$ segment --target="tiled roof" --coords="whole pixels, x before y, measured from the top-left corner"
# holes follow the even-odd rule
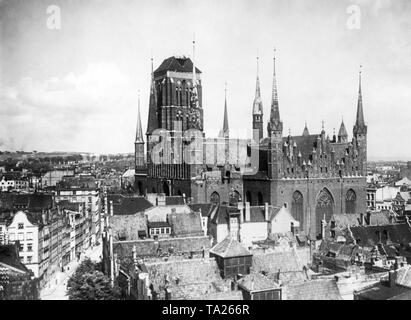
[[[303,270],[303,265],[300,261],[295,250],[288,250],[290,251],[268,252],[270,253],[255,254],[253,257],[253,266],[254,270],[260,272],[264,271],[268,273],[277,273],[278,271],[285,272],[295,272]]]
[[[200,237],[169,238],[155,240],[151,239],[130,241],[124,241],[114,242],[113,246],[114,248],[114,253],[117,253],[119,258],[124,257],[128,257],[132,255],[133,246],[136,246],[136,252],[138,257],[154,257],[158,256],[159,252],[166,253],[171,249],[175,254],[197,252],[210,249],[211,241],[207,236],[202,236]]]
[[[379,242],[379,237],[378,232],[380,233],[382,241],[385,242],[386,240],[385,232],[388,232],[389,240],[393,243],[407,245],[411,243],[411,230],[407,223],[400,224],[395,224],[379,226],[358,226],[350,228],[354,238],[354,240],[361,240],[358,244],[364,246],[366,245],[371,246],[376,246]]]
[[[226,237],[224,240],[217,244],[212,248],[210,249],[210,253],[212,253],[221,257],[226,258],[232,257],[251,256],[252,254],[240,243],[236,240],[229,237]]]
[[[336,281],[333,279],[322,279],[318,280],[314,280],[298,283],[289,284],[286,289],[287,293],[287,300],[342,300]]]
[[[188,213],[171,213],[168,217],[169,222],[172,226],[173,230],[173,235],[178,237],[187,236],[200,236],[204,234],[202,227],[201,213],[197,212],[192,212]]]
[[[239,286],[240,286],[247,290],[248,291],[261,291],[275,289],[281,287],[275,281],[267,277],[260,273],[254,273],[247,275],[238,281]]]
[[[386,282],[383,281],[367,287],[357,292],[357,295],[361,297],[361,299],[370,300],[389,300],[396,299],[396,297],[406,294],[408,297],[408,301],[411,297],[411,290],[410,288],[398,285],[388,286],[390,285]]]
[[[161,295],[167,287],[171,290],[173,299],[197,299],[198,297],[218,292],[217,287],[224,287],[225,281],[221,278],[218,267],[214,259],[192,259],[188,260],[172,261],[166,262],[146,263],[149,276],[149,280],[155,291]]]
[[[127,240],[135,240],[139,239],[138,234],[139,231],[145,231],[147,235],[147,223],[146,216],[142,213],[138,213],[131,215],[117,215],[109,216],[109,224],[112,229],[112,233],[115,241],[121,238]]]
[[[167,222],[159,221],[156,221],[152,222],[148,222],[148,227],[151,228],[156,228],[167,227],[171,227],[171,225]]]
[[[216,213],[209,218],[211,218],[211,222],[217,224],[228,224],[229,218],[229,214],[232,213],[238,213],[241,211],[236,207],[235,207],[224,205],[219,205],[216,209]]]
[[[184,205],[184,198],[181,196],[166,196],[165,199],[165,204],[168,205]]]
[[[127,215],[134,214],[138,212],[141,212],[153,206],[148,200],[143,197],[133,197],[116,194],[111,194],[107,196],[107,209],[109,214],[111,214],[111,208],[110,201],[113,201],[113,215]]]
[[[188,204],[189,207],[195,212],[200,212],[200,210],[203,217],[208,217],[211,213],[215,206],[215,204],[211,203],[197,203],[195,204]]]

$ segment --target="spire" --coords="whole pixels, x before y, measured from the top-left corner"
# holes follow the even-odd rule
[[[229,127],[228,122],[227,105],[227,83],[225,83],[225,98],[224,113],[223,130],[223,136],[227,138],[229,137]]]
[[[147,129],[147,133],[145,134],[151,134],[153,130],[157,129],[157,94],[156,90],[154,77],[153,62],[153,57],[151,57],[151,85],[150,89],[149,108],[148,122]]]
[[[276,77],[275,62],[276,58],[275,56],[276,50],[274,47],[273,67],[273,78],[272,93],[271,110],[270,119],[271,121],[276,120],[280,120],[279,108],[278,99],[277,85],[276,81]]]
[[[362,81],[362,66],[360,66],[359,77],[359,89],[358,98],[357,111],[356,122],[355,127],[360,128],[365,126],[363,111],[362,98],[361,79]]]
[[[342,118],[342,122],[339,130],[338,137],[338,142],[346,142],[348,137],[348,134],[343,120]]]
[[[144,143],[144,139],[143,137],[141,121],[140,112],[140,92],[139,90],[138,97],[138,112],[137,119],[136,136],[135,143]]]
[[[253,115],[257,114],[258,115],[263,115],[263,106],[261,98],[260,84],[259,79],[259,59],[258,54],[256,59],[257,61],[257,68],[256,87],[255,96],[253,104]]]
[[[307,122],[305,120],[305,126],[303,132],[303,136],[309,136],[309,131],[307,126]]]

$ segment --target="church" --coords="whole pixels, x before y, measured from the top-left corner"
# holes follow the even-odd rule
[[[367,138],[367,126],[364,120],[361,86],[361,70],[359,74],[359,87],[356,120],[353,130],[353,138],[349,140],[347,130],[342,120],[338,135],[328,136],[323,128],[320,133],[310,133],[306,125],[300,136],[284,135],[277,89],[274,52],[271,109],[264,136],[264,115],[257,67],[255,97],[250,112],[250,120],[253,130],[253,137],[249,139],[232,139],[229,134],[227,104],[225,100],[223,127],[217,138],[205,137],[203,122],[204,108],[202,102],[201,72],[190,58],[173,56],[165,59],[155,71],[152,62],[151,83],[146,136],[144,141],[140,115],[138,111],[135,145],[135,187],[140,196],[149,193],[161,193],[184,196],[190,203],[225,203],[235,206],[240,202],[248,202],[253,206],[263,206],[267,203],[276,207],[287,206],[295,219],[300,222],[300,229],[316,237],[321,231],[321,220],[329,221],[333,214],[344,213],[364,213],[366,208]],[[253,161],[253,153],[258,155],[258,162]],[[244,167],[251,169],[250,173],[244,174]]]

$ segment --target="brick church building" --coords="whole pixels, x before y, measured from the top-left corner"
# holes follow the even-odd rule
[[[252,112],[253,139],[233,139],[229,137],[227,106],[225,101],[223,128],[218,138],[206,138],[203,129],[203,114],[201,72],[188,57],[168,57],[156,70],[152,69],[146,142],[143,135],[139,111],[135,147],[135,178],[136,188],[139,194],[164,192],[168,195],[184,195],[191,203],[224,202],[235,205],[239,202],[248,202],[252,205],[263,205],[267,203],[278,207],[286,204],[300,224],[300,229],[314,236],[321,232],[321,220],[329,221],[333,214],[366,212],[367,128],[364,120],[361,87],[361,70],[359,76],[359,89],[356,122],[353,128],[353,136],[350,141],[343,121],[337,136],[330,137],[323,131],[311,135],[306,125],[301,136],[284,135],[278,98],[274,57],[271,109],[267,125],[267,136],[264,137],[263,110],[257,66],[256,89]],[[252,155],[258,153],[258,164],[253,166]],[[251,174],[244,174],[243,168],[254,169]]]

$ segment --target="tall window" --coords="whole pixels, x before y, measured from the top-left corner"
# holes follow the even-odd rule
[[[261,205],[265,204],[262,202],[264,201],[263,198],[263,194],[260,192],[258,192],[257,199],[258,202],[257,205]]]
[[[210,202],[215,204],[219,204],[220,202],[220,197],[218,193],[217,192],[213,192],[210,197]]]
[[[296,220],[300,222],[300,229],[303,230],[304,215],[303,202],[303,196],[299,191],[295,191],[292,196],[291,211],[292,215]]]
[[[246,193],[246,202],[249,202],[251,205],[252,201],[252,198],[251,193],[252,192],[248,191]]]
[[[356,196],[355,192],[351,189],[350,188],[347,192],[346,197],[346,213],[356,213]]]

